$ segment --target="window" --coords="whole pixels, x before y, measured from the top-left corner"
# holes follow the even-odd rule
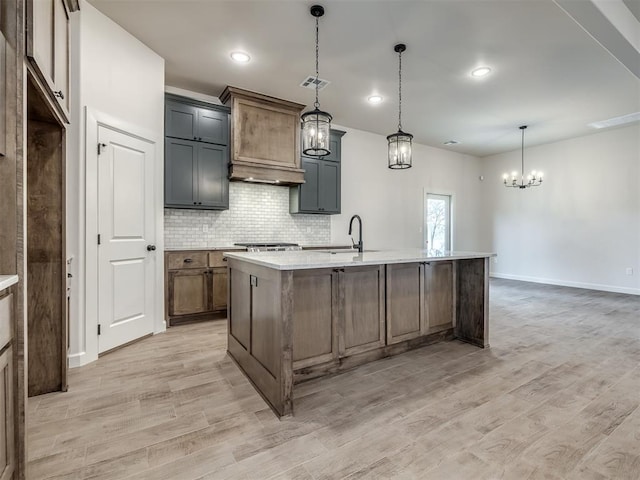
[[[447,250],[451,250],[451,195],[444,195],[440,194],[426,193],[425,210],[425,248],[442,251]]]

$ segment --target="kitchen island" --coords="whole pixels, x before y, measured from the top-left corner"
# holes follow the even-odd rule
[[[417,250],[367,251],[322,250],[289,252],[225,253],[228,265],[228,352],[277,414],[282,416],[293,414],[293,388],[296,383],[340,371],[415,348],[455,338],[484,348],[488,347],[489,259],[495,254],[472,252],[437,252]]]

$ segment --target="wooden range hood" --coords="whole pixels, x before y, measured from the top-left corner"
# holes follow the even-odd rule
[[[229,170],[229,179],[233,180],[286,185],[304,184],[304,172],[301,168],[300,149],[300,115],[305,105],[275,98],[270,96],[233,87],[227,86],[220,96],[221,101],[231,108],[231,150]]]

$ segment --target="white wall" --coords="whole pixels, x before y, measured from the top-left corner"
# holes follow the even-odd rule
[[[387,158],[387,141],[385,136],[333,125],[348,132],[342,138],[342,214],[332,217],[332,242],[338,244],[350,243],[348,232],[349,220],[353,214],[359,214],[363,222],[363,242],[366,249],[423,248],[424,192],[453,194],[453,250],[482,250],[478,233],[480,226],[480,161],[475,157],[461,154],[443,149],[413,144],[413,167],[405,170],[389,170]],[[353,236],[357,242],[357,229]]]
[[[102,116],[144,132],[160,140],[156,150],[159,185],[162,189],[163,152],[164,60],[147,47],[85,1],[80,0],[80,11],[71,14],[71,124],[69,128],[67,142],[68,159],[67,170],[67,243],[68,256],[74,256],[71,272],[73,276],[70,335],[70,364],[75,366],[87,363],[97,358],[97,319],[85,316],[88,305],[85,301],[87,274],[96,266],[86,263],[86,199],[96,195],[96,191],[87,191],[85,143],[85,108]],[[162,207],[161,202],[156,215],[158,227],[157,243],[162,246]],[[162,258],[157,262],[162,279]],[[96,220],[89,217],[89,222]]]
[[[640,126],[635,125],[560,142],[533,147],[525,147],[525,171],[542,170],[546,176],[542,186],[525,190],[506,188],[501,184],[501,174],[520,169],[520,150],[481,159],[485,179],[482,190],[484,207],[482,249],[496,251],[499,256],[493,266],[493,276],[627,293],[640,294]],[[633,276],[626,275],[626,268],[633,268]],[[526,135],[533,133],[531,127]]]

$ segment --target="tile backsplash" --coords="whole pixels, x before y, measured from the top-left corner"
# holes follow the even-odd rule
[[[179,209],[165,209],[164,214],[165,240],[165,248],[169,249],[229,246],[237,242],[294,242],[302,245],[329,244],[331,237],[330,217],[323,215],[289,215],[289,189],[285,187],[238,182],[231,182],[229,186],[229,210],[219,211]]]

